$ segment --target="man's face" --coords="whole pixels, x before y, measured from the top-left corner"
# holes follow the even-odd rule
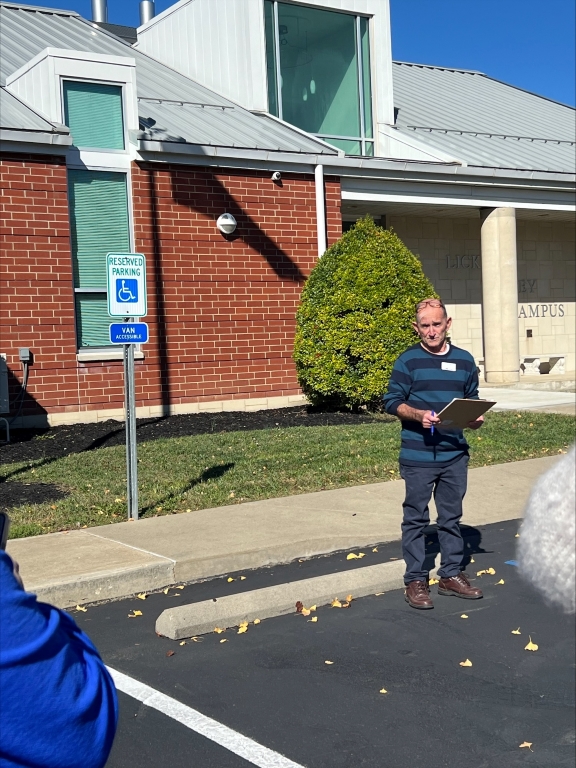
[[[442,351],[445,344],[447,333],[451,326],[452,320],[446,316],[443,307],[438,307],[426,306],[418,313],[417,320],[413,325],[414,329],[418,334],[424,346],[432,352],[437,353]]]

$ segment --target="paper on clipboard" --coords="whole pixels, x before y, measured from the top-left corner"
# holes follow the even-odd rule
[[[436,415],[441,419],[440,428],[457,429],[462,429],[466,428],[469,422],[477,420],[482,415],[495,405],[496,401],[454,398],[452,402]]]

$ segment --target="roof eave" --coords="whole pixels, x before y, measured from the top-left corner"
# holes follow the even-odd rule
[[[19,144],[26,143],[39,144],[64,147],[72,145],[72,137],[67,133],[46,132],[40,131],[18,129],[0,128],[0,141]]]

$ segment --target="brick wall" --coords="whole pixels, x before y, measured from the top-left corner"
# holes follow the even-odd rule
[[[216,173],[206,169],[183,166],[154,166],[134,165],[132,175],[135,247],[147,256],[150,336],[144,359],[136,362],[137,406],[178,406],[209,401],[284,396],[299,393],[292,358],[294,319],[302,285],[317,259],[314,177],[284,174],[281,187],[273,183],[268,172]],[[3,227],[1,351],[7,353],[14,398],[21,373],[17,348],[28,345],[35,353],[24,414],[117,410],[123,407],[123,379],[120,361],[77,363],[65,163],[61,157],[3,156],[1,177]],[[325,179],[329,244],[341,235],[339,181],[331,178]],[[235,235],[225,238],[216,228],[216,218],[227,210],[239,221]]]
[[[29,395],[24,402],[23,413],[34,413],[61,409],[78,400],[76,382],[76,351],[66,174],[65,162],[63,157],[3,154],[0,158],[0,291],[2,298],[0,306],[0,352],[7,354],[11,402],[19,395],[22,370],[18,357],[19,347],[29,347],[35,353],[35,361],[29,377]]]
[[[219,173],[183,166],[166,168],[144,165],[134,168],[133,183],[136,248],[146,254],[149,267],[149,318],[152,342],[146,348],[147,359],[137,380],[137,398],[140,405],[177,405],[215,400],[284,396],[299,393],[291,355],[295,324],[295,313],[304,280],[317,260],[315,193],[313,177],[284,174],[281,187],[273,183],[268,172]],[[329,243],[341,235],[339,181],[326,179],[326,195]],[[233,236],[225,237],[216,229],[216,220],[222,212],[233,213],[239,225]]]

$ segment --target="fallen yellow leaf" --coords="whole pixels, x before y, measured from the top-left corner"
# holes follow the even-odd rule
[[[311,608],[309,610],[312,612],[317,610],[317,606],[315,604],[309,607]]]
[[[496,583],[496,585],[501,585],[505,584],[505,581],[502,579],[500,579],[499,582]]]
[[[474,563],[475,561],[476,560],[472,557],[471,556],[470,563]]]
[[[141,611],[137,610],[134,610],[132,614],[128,614],[128,617],[131,618],[137,617],[143,615]]]
[[[511,633],[517,635],[521,635],[520,628],[520,627],[515,630],[512,630]]]
[[[262,622],[261,621],[261,620],[257,618],[255,620],[254,618],[253,624],[256,625],[257,625]]]
[[[439,580],[433,578],[429,580],[429,585],[433,585],[439,583]]]
[[[137,598],[143,600],[145,600],[147,596],[146,593],[139,593],[138,595],[137,593]]]
[[[222,639],[218,642],[223,643],[227,642],[227,639]]]
[[[310,615],[311,612],[310,609],[308,609],[304,607],[301,612],[301,614],[304,616],[306,616]]]
[[[346,558],[347,560],[358,559],[358,555],[354,553],[349,553]]]
[[[359,553],[358,554],[358,558],[363,558],[365,555],[365,553],[361,552]]]
[[[333,661],[327,660],[324,663],[327,665],[333,665],[334,663]]]
[[[345,599],[348,603],[352,602],[353,598],[353,596],[351,595],[347,595]]]
[[[372,549],[373,554],[374,553],[377,553],[378,552],[378,548],[376,547]]]
[[[247,632],[248,627],[246,626],[239,626],[238,631],[237,633],[240,634]]]
[[[341,608],[342,606],[342,604],[337,597],[331,602],[331,606],[337,608]]]
[[[523,743],[519,745],[519,748],[527,748],[531,751],[533,752],[532,747],[533,742],[528,742],[524,741]]]
[[[82,612],[87,612],[87,610],[85,607],[78,605],[76,605],[76,610]]]
[[[218,634],[225,632],[225,629],[219,627],[215,627],[214,632]]]
[[[318,621],[318,617],[316,616],[315,616],[308,620],[310,622],[316,623]]]
[[[386,694],[389,692],[385,689],[383,688],[381,689],[380,689],[379,693],[382,694]]]
[[[178,644],[181,646],[182,646],[186,645],[186,641],[182,641]]]
[[[494,568],[491,567],[486,570],[487,574],[491,575],[495,575],[496,572]]]
[[[525,646],[525,650],[532,651],[537,651],[539,647],[537,644],[533,643],[530,636],[529,637],[529,643]]]
[[[232,577],[228,577],[227,582],[230,583],[234,581],[234,580]]]
[[[459,617],[462,619],[467,619],[469,618],[467,614],[463,614]]]
[[[169,587],[168,587],[164,589],[163,592],[166,595],[168,595],[169,591]]]
[[[380,593],[375,593],[375,596],[380,596],[385,594],[385,592],[378,592]]]
[[[518,534],[517,532],[515,535],[515,538],[519,538],[520,536],[519,532]]]
[[[173,588],[181,590],[185,588],[185,585],[179,585]]]
[[[190,639],[194,642],[202,642],[203,640],[203,638],[196,636],[194,636]]]
[[[240,580],[246,580],[247,577],[243,576],[240,576]]]
[[[471,667],[473,666],[472,662],[468,659],[467,659],[464,661],[459,663],[460,666],[465,667]]]

